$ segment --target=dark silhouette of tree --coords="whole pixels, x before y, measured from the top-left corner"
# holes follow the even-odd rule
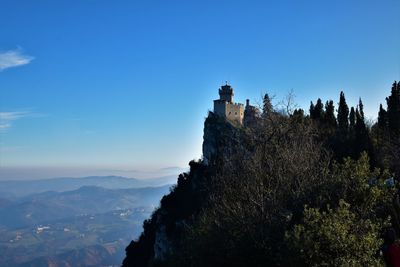
[[[346,135],[343,135],[341,140],[343,145],[341,145],[341,150],[343,151],[341,155],[341,157],[346,156],[350,156],[354,159],[357,158],[357,150],[355,147],[355,139],[356,139],[355,135],[356,115],[356,111],[353,106],[350,108],[349,119],[349,127]]]
[[[345,134],[348,130],[349,124],[348,116],[349,118],[349,110],[343,91],[340,93],[340,97],[338,111],[338,115],[337,115],[339,131],[340,131]]]
[[[392,86],[390,95],[386,99],[387,106],[386,110],[381,103],[379,110],[377,123],[372,127],[371,142],[373,145],[373,153],[372,157],[376,167],[389,169],[399,181],[400,177],[400,83],[395,81]]]
[[[300,108],[301,109],[295,109],[292,115],[292,116],[294,120],[295,121],[299,123],[304,121],[305,117],[304,112],[304,110]]]
[[[386,98],[387,104],[387,112],[388,124],[390,131],[396,134],[400,134],[400,82],[398,83],[395,81],[392,86],[391,94],[390,96]]]
[[[263,114],[262,112],[263,116],[265,116],[271,114],[273,111],[273,107],[271,101],[271,100],[268,94],[266,93],[263,98]]]
[[[325,105],[325,112],[324,121],[329,127],[336,128],[337,124],[336,118],[334,112],[335,106],[334,108],[334,103],[331,99],[330,101],[327,101]]]
[[[362,120],[364,121],[364,110],[363,108],[364,106],[362,102],[361,98],[359,98],[359,102],[358,107],[360,115]]]
[[[342,162],[344,158],[352,154],[352,148],[349,144],[349,108],[346,102],[345,96],[342,90],[340,94],[337,119],[338,125],[334,140],[331,147],[335,155],[336,161]]]
[[[387,127],[387,112],[383,107],[381,103],[380,106],[378,116],[378,127],[382,130],[386,129]]]
[[[360,97],[358,108],[356,108],[356,112],[355,113],[356,117],[355,132],[355,138],[353,142],[354,143],[355,153],[354,158],[358,158],[363,151],[368,151],[369,147],[369,135],[367,127],[366,127],[364,115],[363,104],[361,99]]]
[[[354,129],[356,122],[356,114],[354,108],[355,107],[351,107],[349,115],[349,119],[350,125],[349,123],[350,129]]]
[[[310,117],[315,120],[321,122],[324,116],[324,107],[320,98],[318,98],[316,105],[315,105],[312,110],[310,105]],[[311,105],[313,106],[313,104],[311,101]]]
[[[315,105],[314,105],[312,101],[311,100],[309,111],[310,117],[313,118],[314,114]]]

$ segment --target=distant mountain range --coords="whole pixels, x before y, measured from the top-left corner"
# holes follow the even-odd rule
[[[0,225],[8,229],[12,229],[47,223],[74,216],[85,214],[95,214],[107,212],[115,210],[130,209],[141,207],[149,207],[153,208],[158,204],[160,197],[168,192],[170,185],[159,187],[134,188],[126,189],[110,189],[94,186],[84,186],[76,190],[63,192],[49,191],[18,198],[15,200],[3,200],[0,210]]]
[[[67,177],[63,178],[43,179],[39,180],[16,180],[0,181],[0,208],[2,204],[2,198],[10,199],[16,197],[26,196],[32,194],[42,193],[48,191],[54,191],[59,192],[75,190],[85,186],[93,186],[102,187],[108,189],[123,189],[130,188],[151,187],[175,184],[176,183],[177,175],[171,175],[162,177],[147,179],[141,179],[129,178],[118,176],[94,176],[78,178],[71,178]]]
[[[48,180],[5,182],[0,182],[0,188],[7,193],[12,193],[13,197],[9,198],[4,195],[0,198],[0,260],[0,266],[119,266],[124,256],[124,249],[132,239],[136,238],[141,231],[143,222],[159,204],[160,198],[169,192],[170,184],[158,187],[142,187],[149,184],[158,184],[167,183],[173,179],[166,177],[144,181],[135,179],[111,176],[109,177],[62,178]],[[33,193],[39,191],[45,192]]]

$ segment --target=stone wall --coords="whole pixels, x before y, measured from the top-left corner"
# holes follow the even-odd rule
[[[223,117],[233,122],[234,121],[239,123],[242,124],[244,113],[244,108],[243,104],[237,103],[232,103],[222,100],[214,100],[214,113],[219,116]]]
[[[243,104],[231,103],[227,103],[226,112],[226,118],[231,121],[236,121],[240,123],[241,124],[243,120],[244,112],[244,108]]]

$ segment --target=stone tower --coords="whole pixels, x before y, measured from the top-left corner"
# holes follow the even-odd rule
[[[233,98],[234,94],[233,89],[230,85],[227,84],[220,87],[219,91],[220,100],[223,100],[228,102],[231,103],[233,102]]]
[[[214,101],[214,113],[219,116],[223,117],[232,122],[236,122],[240,124],[243,124],[244,108],[243,104],[233,102],[234,93],[233,89],[230,85],[226,84],[219,89],[219,94],[220,98]]]

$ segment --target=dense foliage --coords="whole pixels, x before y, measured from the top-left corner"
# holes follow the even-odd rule
[[[251,124],[242,127],[234,126],[211,113],[205,123],[205,143],[212,144],[213,157],[207,159],[207,164],[202,161],[190,163],[190,173],[180,175],[177,186],[162,199],[160,207],[144,225],[144,231],[140,238],[128,246],[124,266],[384,266],[383,259],[379,252],[383,242],[381,236],[385,228],[392,225],[399,231],[400,207],[397,192],[397,184],[387,178],[400,178],[400,84],[395,82],[391,94],[387,99],[387,108],[380,107],[377,124],[369,125],[365,121],[363,104],[360,98],[356,107],[348,107],[345,94],[341,91],[336,117],[334,102],[318,99],[315,105],[311,103],[309,115],[305,115],[303,110],[286,108],[286,113],[275,111],[267,94],[264,98],[262,114]]]

